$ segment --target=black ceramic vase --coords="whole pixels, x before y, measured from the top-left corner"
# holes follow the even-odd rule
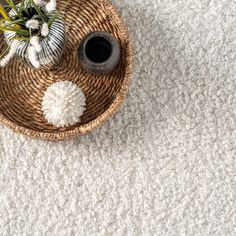
[[[87,72],[100,75],[105,74],[112,72],[119,63],[121,55],[120,45],[113,35],[107,32],[92,32],[85,36],[81,42],[78,51],[79,63]]]

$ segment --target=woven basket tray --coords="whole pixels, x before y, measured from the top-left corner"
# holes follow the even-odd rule
[[[0,122],[17,132],[34,138],[50,140],[63,140],[82,135],[93,130],[105,122],[117,109],[121,104],[127,91],[131,79],[132,61],[131,45],[126,28],[117,12],[108,0],[71,0],[70,4],[66,5],[68,0],[62,0],[58,2],[59,7],[64,15],[67,35],[67,42],[65,52],[63,58],[58,66],[51,70],[36,70],[26,65],[19,60],[15,59],[5,68],[0,68]],[[48,86],[57,81],[62,81],[69,80],[80,86],[85,94],[87,103],[86,107],[86,111],[78,124],[64,128],[58,128],[48,124],[42,113],[41,108],[42,97]],[[113,34],[119,40],[122,50],[122,58],[120,63],[116,70],[111,74],[103,76],[94,76],[87,73],[79,66],[78,61],[77,50],[82,38],[91,31],[107,31]],[[0,47],[3,48],[4,41],[1,36],[0,43]]]

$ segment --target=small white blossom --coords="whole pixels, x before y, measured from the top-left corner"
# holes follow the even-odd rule
[[[27,28],[34,29],[38,29],[39,27],[39,21],[35,19],[30,19],[32,20],[28,20],[25,25]]]
[[[34,3],[37,5],[41,5],[42,4],[42,0],[34,0]]]
[[[0,64],[0,66],[5,67],[9,62],[15,54],[17,49],[18,49],[21,43],[21,42],[17,40],[13,40],[11,44],[10,49],[8,53],[5,57],[1,59]]]
[[[56,6],[57,6],[56,0],[50,0],[46,5],[46,10],[49,12],[56,10]]]
[[[49,34],[49,29],[48,24],[44,22],[41,29],[41,35],[45,37]]]
[[[39,68],[40,66],[40,64],[37,57],[37,52],[33,46],[29,46],[28,49],[28,58],[31,63],[35,68]]]
[[[38,36],[34,36],[32,37],[31,37],[30,41],[31,45],[35,48],[36,52],[40,52],[42,49],[39,41],[39,37]]]

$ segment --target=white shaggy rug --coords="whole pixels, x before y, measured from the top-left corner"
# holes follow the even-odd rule
[[[58,143],[38,141],[14,134],[6,128],[0,127],[0,236],[22,235],[89,236],[111,235],[120,236],[130,235],[165,236],[236,236],[236,75],[236,1],[229,0],[114,0],[129,26],[133,38],[135,51],[135,69],[134,78],[129,94],[124,105],[118,114],[101,128],[86,136],[71,141]]]

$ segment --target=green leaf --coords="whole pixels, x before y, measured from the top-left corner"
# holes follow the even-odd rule
[[[9,27],[7,26],[15,25],[13,24],[24,22],[24,20],[20,19],[12,21],[6,21],[9,23],[5,23],[4,26]]]
[[[16,34],[25,36],[29,36],[29,31],[25,30],[12,27],[8,27],[0,26],[0,29],[4,31],[16,32]]]
[[[10,7],[14,10],[17,16],[22,19],[22,15],[20,15],[15,5],[12,0],[6,0],[6,1]]]
[[[43,14],[41,10],[35,3],[33,0],[29,0],[39,15],[43,21],[46,21],[47,19],[48,18],[44,15]]]
[[[29,2],[28,1],[22,0],[21,4],[19,6],[19,12],[22,16],[22,12],[25,8],[26,9],[25,3]]]
[[[7,20],[5,19],[1,19],[0,22],[0,24],[5,22]]]
[[[50,28],[51,25],[54,21],[59,15],[59,11],[57,11],[57,13],[52,16],[47,23]]]

